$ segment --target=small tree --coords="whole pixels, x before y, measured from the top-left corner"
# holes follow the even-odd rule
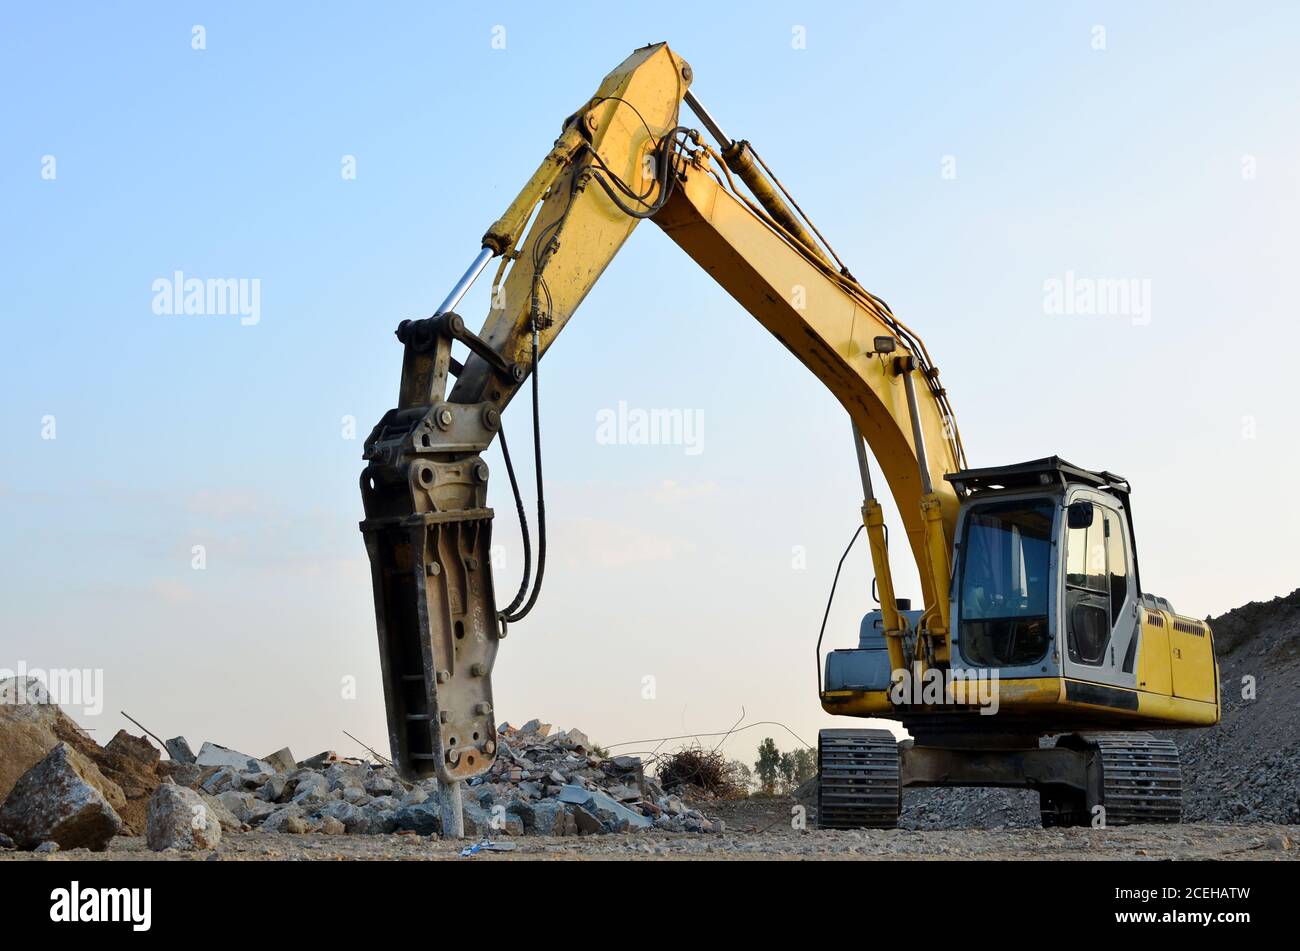
[[[792,782],[792,788],[797,788],[817,775],[817,763],[815,751],[809,748],[801,748],[794,751],[793,756],[795,761]]]
[[[781,776],[781,754],[772,738],[766,737],[760,744],[758,750],[758,759],[754,767],[754,772],[757,777],[760,791],[766,794],[771,795],[775,793]]]

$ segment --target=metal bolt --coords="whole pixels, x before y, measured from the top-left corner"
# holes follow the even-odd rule
[[[434,576],[440,575],[441,569],[441,565],[435,561],[427,564],[426,569],[427,574]]]
[[[453,750],[448,750],[445,757],[447,763],[452,766],[456,766],[459,764],[460,756],[460,752]]]
[[[487,464],[479,461],[474,467],[473,471],[476,478],[482,482],[488,482],[489,470]]]
[[[490,755],[494,754],[496,747],[495,742],[489,739],[483,746],[483,750],[485,754]]]
[[[445,711],[439,711],[439,724],[447,724],[450,720],[450,716],[449,712]]]
[[[474,709],[474,713],[480,715],[485,715],[491,713],[491,705],[486,702],[480,702],[475,705]]]
[[[477,570],[479,566],[479,559],[475,557],[468,558],[466,563],[469,570]]]
[[[491,431],[496,431],[500,426],[500,413],[494,406],[489,406],[484,409],[482,416],[484,427]]]
[[[486,675],[486,665],[482,663],[474,663],[471,668],[471,675],[475,677],[481,677]]]
[[[436,415],[436,420],[439,427],[445,430],[450,428],[453,422],[454,418],[451,410],[447,408],[442,408]]]
[[[450,677],[450,672],[444,669],[438,671],[436,676],[437,682],[441,684],[449,681]]]

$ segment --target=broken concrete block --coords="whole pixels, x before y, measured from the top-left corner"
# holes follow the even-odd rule
[[[263,762],[271,766],[274,771],[280,773],[288,773],[293,771],[298,765],[289,748],[285,747],[263,758]]]
[[[18,779],[0,809],[0,826],[20,848],[32,849],[46,841],[54,841],[64,848],[84,847],[101,852],[122,827],[122,820],[104,795],[89,779],[93,765],[66,743],[60,742],[40,761]]]
[[[168,754],[174,762],[184,764],[195,764],[196,758],[184,735],[168,739],[165,744]]]
[[[582,787],[570,784],[563,787],[559,797],[559,801],[585,806],[607,823],[611,824],[615,831],[623,831],[628,828],[645,829],[653,826],[653,821],[629,808],[603,792],[587,790]]]
[[[263,761],[244,753],[237,751],[209,742],[204,742],[195,761],[199,766],[227,766],[232,767],[237,771],[251,771],[255,770],[269,773],[274,772],[273,768]]]
[[[340,835],[345,834],[346,829],[343,823],[339,820],[335,818],[327,816],[322,822],[320,831],[324,834],[329,835]]]
[[[518,732],[526,734],[535,734],[542,737],[548,736],[553,728],[551,724],[544,723],[538,719],[534,719],[529,721],[519,728]]]
[[[221,838],[221,825],[219,819],[211,813],[209,806],[201,794],[187,788],[170,783],[163,783],[155,791],[148,802],[147,823],[147,843],[153,851],[214,849],[219,845]]]
[[[204,793],[215,796],[230,789],[242,786],[239,770],[229,766],[223,766],[217,768],[200,782],[199,789]]]
[[[301,761],[296,765],[301,768],[320,770],[324,770],[330,765],[339,761],[338,753],[332,751],[325,751],[303,761]]]

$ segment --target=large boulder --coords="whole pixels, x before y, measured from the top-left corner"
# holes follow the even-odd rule
[[[33,677],[11,677],[0,682],[0,801],[6,796],[20,778],[45,757],[59,743],[59,730],[82,732],[78,726],[54,703],[42,681]],[[84,740],[91,742],[83,732]]]
[[[0,809],[0,827],[22,848],[33,849],[45,841],[54,841],[63,849],[84,847],[101,852],[122,828],[122,819],[90,778],[97,773],[95,766],[67,744],[60,742],[14,784]]]
[[[217,848],[221,839],[221,823],[201,794],[193,790],[170,783],[162,783],[148,801],[147,822],[147,843],[153,851],[174,850],[190,851]]]

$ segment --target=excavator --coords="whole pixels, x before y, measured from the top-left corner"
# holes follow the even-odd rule
[[[451,793],[490,768],[497,750],[491,675],[500,643],[535,604],[545,568],[546,544],[538,395],[539,363],[639,221],[652,220],[827,387],[849,415],[864,500],[861,509],[879,606],[863,618],[856,647],[817,653],[820,704],[829,715],[893,721],[903,728],[824,729],[819,734],[816,821],[823,828],[891,828],[898,823],[904,788],[951,786],[999,787],[1037,791],[1045,827],[1181,821],[1182,781],[1176,744],[1148,731],[1213,726],[1221,712],[1211,628],[1141,589],[1129,483],[1111,472],[1083,469],[1054,456],[998,467],[970,468],[940,373],[918,335],[854,278],[749,141],[729,137],[691,91],[693,68],[663,42],[635,50],[565,122],[556,142],[508,208],[487,230],[471,265],[431,316],[401,321],[395,333],[404,349],[399,396],[365,441],[361,491],[393,762],[410,779],[434,777]],[[525,566],[518,595],[502,609],[492,576],[487,448],[498,439],[523,530]],[[522,387],[530,384],[537,493],[536,576],[527,517],[503,430],[503,412]],[[920,580],[920,608],[895,594],[886,524],[876,488],[882,478],[895,503]],[[494,258],[497,262],[487,321],[475,333],[454,309]],[[683,120],[683,103],[711,138]]]

